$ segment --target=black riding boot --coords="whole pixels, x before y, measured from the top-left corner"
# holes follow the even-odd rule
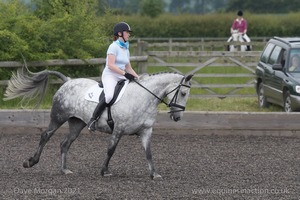
[[[102,114],[107,105],[105,101],[105,98],[102,98],[95,109],[91,119],[90,120],[87,125],[88,130],[93,131],[95,131],[96,130],[95,125],[98,119]]]

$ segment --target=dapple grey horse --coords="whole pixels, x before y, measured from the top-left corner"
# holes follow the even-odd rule
[[[184,76],[177,73],[159,73],[151,75],[143,74],[139,79],[129,83],[121,99],[111,107],[111,111],[115,124],[113,131],[107,124],[107,108],[97,123],[96,127],[98,131],[109,133],[111,134],[106,157],[101,170],[101,175],[106,176],[111,175],[108,169],[108,165],[111,158],[122,135],[131,135],[135,134],[141,137],[143,147],[145,151],[150,171],[150,178],[162,178],[156,171],[152,160],[152,156],[150,146],[150,140],[152,133],[152,128],[155,122],[158,104],[162,102],[166,104],[170,109],[170,118],[177,122],[182,116],[187,101],[189,96],[192,75]],[[64,83],[57,91],[53,97],[53,101],[51,111],[51,120],[46,130],[42,132],[39,145],[35,154],[23,163],[24,168],[31,167],[38,163],[44,147],[56,130],[60,127],[67,121],[69,125],[69,132],[61,144],[61,170],[63,174],[73,173],[66,167],[66,161],[67,153],[71,145],[78,136],[89,120],[97,104],[96,102],[87,101],[84,97],[88,89],[98,83],[92,79],[83,78],[71,79],[59,72],[46,70],[37,73],[27,72],[23,69],[12,76],[5,93],[5,100],[13,99],[21,96],[23,101],[29,100],[26,98],[39,97],[37,104],[41,103],[47,87],[48,80],[50,75],[54,75],[61,79]],[[168,99],[166,103],[165,98]]]

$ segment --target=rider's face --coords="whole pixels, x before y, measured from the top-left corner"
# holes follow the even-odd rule
[[[128,40],[130,36],[130,32],[128,31],[123,31],[123,36],[126,42],[127,40],[128,42]]]
[[[128,31],[123,31],[123,37],[121,37],[122,35],[121,31],[120,33],[119,31],[119,36],[122,40],[126,40],[122,42],[128,41],[130,34],[130,32]]]
[[[121,33],[122,32],[117,33],[119,34],[119,40],[120,38],[123,42],[128,41],[128,40],[130,36],[130,32],[128,31],[124,31]],[[123,38],[122,36],[123,33]],[[123,41],[124,40],[126,41]]]

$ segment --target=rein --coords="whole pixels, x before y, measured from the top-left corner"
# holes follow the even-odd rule
[[[185,106],[180,105],[176,103],[180,87],[183,86],[189,88],[190,88],[190,86],[182,83],[185,77],[183,77],[179,85],[172,90],[166,94],[166,96],[171,93],[175,91],[176,89],[176,91],[173,97],[169,103],[165,102],[162,98],[159,97],[151,91],[136,80],[134,79],[132,80],[136,83],[141,87],[147,91],[151,94],[156,98],[166,105],[168,107],[176,107],[181,109],[182,110],[174,111],[169,111],[172,112],[178,112],[183,111],[185,110]],[[172,102],[175,101],[174,103]]]

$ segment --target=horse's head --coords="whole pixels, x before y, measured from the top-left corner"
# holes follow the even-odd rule
[[[169,99],[169,103],[168,105],[170,108],[170,118],[175,121],[179,121],[181,118],[187,102],[189,96],[191,84],[190,81],[193,75],[189,75],[185,77],[183,77],[183,78],[177,87],[168,92],[167,98]]]
[[[235,41],[239,41],[240,35],[239,31],[237,30],[233,30],[232,35],[232,40]]]

